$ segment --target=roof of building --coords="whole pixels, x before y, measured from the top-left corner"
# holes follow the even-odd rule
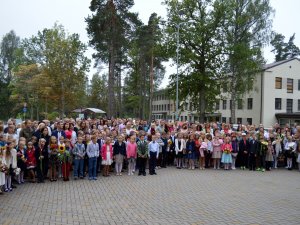
[[[107,113],[103,111],[103,110],[95,108],[79,108],[81,109],[77,109],[73,110],[73,112],[80,113],[90,112],[99,114],[103,114]]]
[[[268,64],[263,65],[263,69],[266,70],[280,65],[291,61],[296,60],[300,61],[298,58],[290,58],[285,60],[284,60]]]

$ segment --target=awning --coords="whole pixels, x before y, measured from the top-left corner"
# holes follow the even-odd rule
[[[276,113],[275,116],[277,119],[285,118],[288,119],[292,118],[295,119],[300,119],[300,113]]]
[[[76,109],[71,112],[80,113],[87,113],[91,112],[89,113],[101,114],[105,114],[106,112],[100,109],[96,108],[78,108],[80,109]]]

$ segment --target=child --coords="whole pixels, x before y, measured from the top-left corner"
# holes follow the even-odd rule
[[[207,151],[204,151],[205,157],[205,168],[210,168],[212,155],[213,148],[212,145],[212,135],[209,133],[206,134],[207,146]]]
[[[137,145],[135,141],[135,137],[133,136],[131,136],[130,139],[131,140],[127,143],[126,150],[128,162],[128,176],[133,175],[133,171],[135,170],[135,163],[137,155]]]
[[[38,149],[36,149],[35,154],[35,156],[37,164],[37,171],[38,183],[44,183],[44,172],[48,166],[45,160],[47,157],[48,159],[48,151],[46,148],[45,143],[46,145],[46,140],[43,138],[42,137],[39,141]]]
[[[70,167],[72,166],[70,165],[71,159],[70,154],[71,148],[71,144],[69,139],[65,139],[64,146],[65,144],[63,152],[61,154],[62,158],[61,163],[62,161],[62,165],[61,169],[63,177],[63,181],[69,181]],[[58,147],[61,148],[62,146],[62,145]],[[59,150],[60,152],[60,149]]]
[[[268,142],[263,139],[265,138],[261,135],[260,134],[261,138],[261,139],[259,143],[258,156],[260,156],[256,158],[258,158],[258,163],[257,161],[258,166],[257,171],[259,171],[264,172],[265,170],[266,165],[265,164],[266,153],[268,148]]]
[[[175,140],[175,147],[176,157],[177,169],[181,169],[182,165],[183,152],[184,146],[185,148],[185,143],[183,138],[183,134],[182,133],[178,133],[178,137]]]
[[[7,168],[4,162],[4,151],[5,147],[1,145],[1,142],[0,145],[0,194],[3,194],[2,189],[5,184],[5,173],[7,170]]]
[[[115,161],[115,165],[116,175],[118,176],[122,176],[122,171],[124,158],[126,157],[126,145],[124,141],[124,139],[122,135],[119,135],[116,142],[114,143],[113,150],[113,157]]]
[[[273,148],[271,139],[269,139],[268,142],[268,144],[267,148],[265,162],[266,160],[266,170],[269,171],[271,170],[273,160],[273,156],[274,150]]]
[[[189,165],[188,169],[190,170],[194,170],[195,168],[194,164],[195,152],[195,145],[194,136],[195,135],[191,134],[190,133],[189,138],[186,144],[187,156],[189,161]]]
[[[296,149],[296,143],[292,141],[292,136],[288,136],[288,140],[285,145],[285,149],[287,157],[287,166],[288,170],[292,170],[292,163],[293,155]]]
[[[26,152],[25,145],[24,141],[20,141],[17,150],[17,167],[20,168],[20,172],[18,176],[17,175],[18,183],[19,184],[24,183],[24,174],[26,170],[26,160],[25,156]]]
[[[146,170],[145,172],[147,159],[148,153],[148,145],[146,141],[145,140],[145,136],[146,135],[142,134],[140,135],[140,139],[137,144],[138,148],[138,153],[139,171],[139,176],[141,175],[146,176]]]
[[[219,138],[219,133],[216,133],[216,134],[212,142],[213,149],[213,153],[212,156],[214,165],[214,169],[218,169],[219,171],[220,167],[220,162],[222,154],[221,149],[222,143],[223,145],[223,140]]]
[[[88,168],[89,180],[97,180],[96,175],[96,169],[97,159],[99,156],[99,145],[97,142],[97,136],[93,135],[91,140],[93,140],[87,145],[87,149],[86,151],[88,158]]]
[[[14,150],[14,146],[13,142],[7,142],[7,145],[3,155],[4,155],[4,164],[6,165],[7,169],[7,171],[5,175],[5,192],[12,191],[12,185],[11,187],[12,178],[13,174],[14,176],[14,171],[17,167],[17,152],[15,148]]]
[[[48,149],[49,159],[49,163],[50,169],[49,178],[51,182],[56,181],[57,181],[57,176],[58,158],[58,149],[57,140],[55,136],[51,136],[49,145]]]
[[[207,139],[203,140],[204,139],[200,138],[200,142],[201,144],[199,152],[200,152],[199,161],[199,168],[200,170],[204,170],[205,168],[205,156],[204,152],[207,151],[207,147],[208,147],[207,143]]]
[[[84,157],[86,153],[85,145],[83,143],[83,137],[81,136],[79,136],[73,150],[74,160],[74,179],[77,180],[79,176],[81,180],[82,179],[84,178],[83,168],[84,162]]]
[[[29,182],[35,183],[35,172],[34,172],[36,165],[35,153],[35,149],[32,142],[30,140],[27,145],[26,156],[27,161],[26,162],[29,178],[32,180]]]
[[[277,169],[278,161],[278,157],[279,155],[282,151],[282,143],[281,145],[282,140],[279,134],[274,142],[273,140],[273,145],[275,146],[274,157],[274,168]]]
[[[149,174],[152,175],[157,175],[156,171],[155,173],[156,162],[158,158],[159,154],[159,150],[160,146],[159,145],[156,141],[157,138],[155,134],[152,136],[152,140],[148,145],[148,149],[149,149],[148,153],[149,161]]]
[[[297,155],[297,160],[296,160],[298,164],[298,168],[300,172],[300,143],[299,141],[297,147],[297,151],[298,157]]]
[[[104,165],[103,171],[103,175],[104,177],[108,177],[109,175],[110,166],[112,163],[113,155],[113,151],[110,137],[107,137],[106,140],[101,149],[102,163],[103,167]]]
[[[225,139],[225,143],[222,146],[222,150],[223,152],[221,162],[224,163],[224,168],[225,170],[229,170],[229,166],[232,162],[232,158],[231,154],[232,150],[232,146],[230,142],[230,137],[226,137]]]
[[[233,135],[232,138],[232,143],[231,141],[232,147],[232,154],[231,152],[232,158],[232,169],[234,170],[236,169],[235,165],[238,153],[238,143],[237,139],[235,135]]]

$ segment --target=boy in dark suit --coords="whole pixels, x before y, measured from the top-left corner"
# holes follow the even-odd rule
[[[249,142],[248,154],[249,160],[249,170],[255,171],[256,165],[256,159],[258,148],[258,143],[256,139],[256,135],[254,133],[252,134],[252,138]]]

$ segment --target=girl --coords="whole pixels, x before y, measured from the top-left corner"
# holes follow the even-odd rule
[[[273,159],[274,147],[273,149],[271,138],[268,139],[268,144],[266,154],[265,160],[266,162],[266,170],[269,171],[271,170]]]
[[[199,161],[199,168],[200,170],[204,170],[205,168],[205,156],[204,152],[207,151],[207,147],[208,147],[207,143],[207,139],[204,139],[204,141],[201,137],[200,139],[200,142],[201,144],[199,152],[200,152]]]
[[[298,141],[297,147],[297,151],[298,157],[297,155],[297,160],[296,160],[298,164],[298,168],[300,172],[300,142]]]
[[[107,137],[105,142],[106,143],[102,145],[101,151],[102,161],[102,165],[104,166],[103,171],[103,176],[108,177],[109,175],[110,166],[112,163],[113,155],[113,151],[111,143],[111,139],[108,137]]]
[[[213,153],[212,157],[214,161],[214,169],[218,169],[219,171],[220,167],[220,163],[222,155],[222,152],[221,147],[223,144],[223,140],[219,138],[219,133],[217,133],[212,142],[213,148]]]
[[[4,184],[5,186],[5,173],[7,169],[7,168],[4,162],[4,155],[3,157],[5,147],[0,145],[0,194],[4,194],[2,192],[2,188]]]
[[[227,170],[229,169],[229,166],[232,162],[232,158],[231,154],[232,150],[232,146],[230,142],[230,137],[226,137],[225,139],[225,143],[222,146],[222,150],[223,152],[221,162],[224,163],[224,169]]]
[[[135,141],[135,136],[131,136],[130,139],[130,140],[127,144],[126,150],[128,162],[128,176],[133,175],[133,171],[135,170],[135,163],[137,155],[137,145]]]
[[[45,145],[46,144],[46,140],[42,138],[39,141],[38,149],[35,152],[35,156],[37,164],[37,169],[38,183],[44,183],[44,173],[46,169],[47,167],[48,169],[48,165],[46,162],[48,161],[44,160],[48,158],[48,150]]]
[[[236,136],[233,135],[232,138],[232,143],[231,141],[232,147],[232,169],[234,170],[236,169],[235,165],[239,149],[238,151],[238,141],[236,137]]]
[[[118,176],[122,176],[122,171],[124,158],[126,157],[126,145],[124,141],[124,139],[122,135],[119,135],[116,142],[114,143],[113,150],[113,157],[115,161],[115,165],[116,175]]]
[[[26,155],[25,143],[22,141],[21,143],[20,141],[17,150],[17,167],[20,168],[20,172],[18,176],[17,175],[18,182],[19,184],[24,183],[24,174],[26,170],[26,162],[25,153]]]
[[[188,161],[188,157],[187,152],[186,144],[189,139],[189,137],[187,133],[188,132],[183,132],[184,145],[183,150],[183,168],[187,168]]]
[[[3,155],[4,155],[4,163],[8,169],[5,175],[5,192],[12,191],[12,184],[11,186],[12,179],[13,174],[14,176],[14,171],[17,167],[17,152],[15,148],[14,150],[14,146],[13,142],[7,142],[7,145]]]
[[[84,175],[83,170],[84,161],[84,157],[86,153],[85,145],[81,142],[83,142],[83,137],[79,136],[78,139],[77,143],[75,145],[73,150],[74,160],[74,177],[75,181],[80,175],[80,179],[83,179]]]
[[[187,169],[193,170],[195,169],[194,165],[195,151],[195,147],[194,134],[190,134],[189,136],[189,140],[187,141],[186,146],[187,155],[189,162],[189,168]]]
[[[185,145],[182,133],[178,133],[178,137],[175,140],[175,146],[176,158],[177,168],[180,169],[181,169],[182,165],[183,151]]]
[[[72,150],[71,148],[71,144],[69,139],[65,139],[64,148],[63,152],[61,154],[61,159],[62,165],[61,169],[63,177],[63,181],[69,181],[69,177],[71,164],[70,161],[71,163],[70,151]],[[59,148],[63,147],[64,146],[59,146]]]
[[[274,158],[274,168],[277,169],[278,161],[279,152],[280,154],[282,151],[282,140],[280,136],[281,135],[277,135],[277,137],[275,141],[273,143],[274,147],[275,145]]]
[[[26,157],[27,159],[26,164],[28,172],[29,178],[30,178],[32,183],[35,183],[35,172],[34,172],[36,165],[35,153],[35,149],[32,142],[31,141],[27,143]]]
[[[211,163],[212,151],[213,150],[211,140],[212,142],[212,135],[209,133],[206,134],[207,146],[207,151],[204,152],[205,156],[205,168],[210,168]]]
[[[57,181],[57,176],[58,158],[58,149],[57,140],[55,136],[51,136],[49,146],[48,148],[49,160],[50,169],[49,178],[51,182],[56,181]]]
[[[292,170],[292,163],[293,155],[296,149],[296,143],[292,141],[292,136],[288,136],[287,141],[285,145],[285,149],[287,158],[287,166],[288,170]]]

